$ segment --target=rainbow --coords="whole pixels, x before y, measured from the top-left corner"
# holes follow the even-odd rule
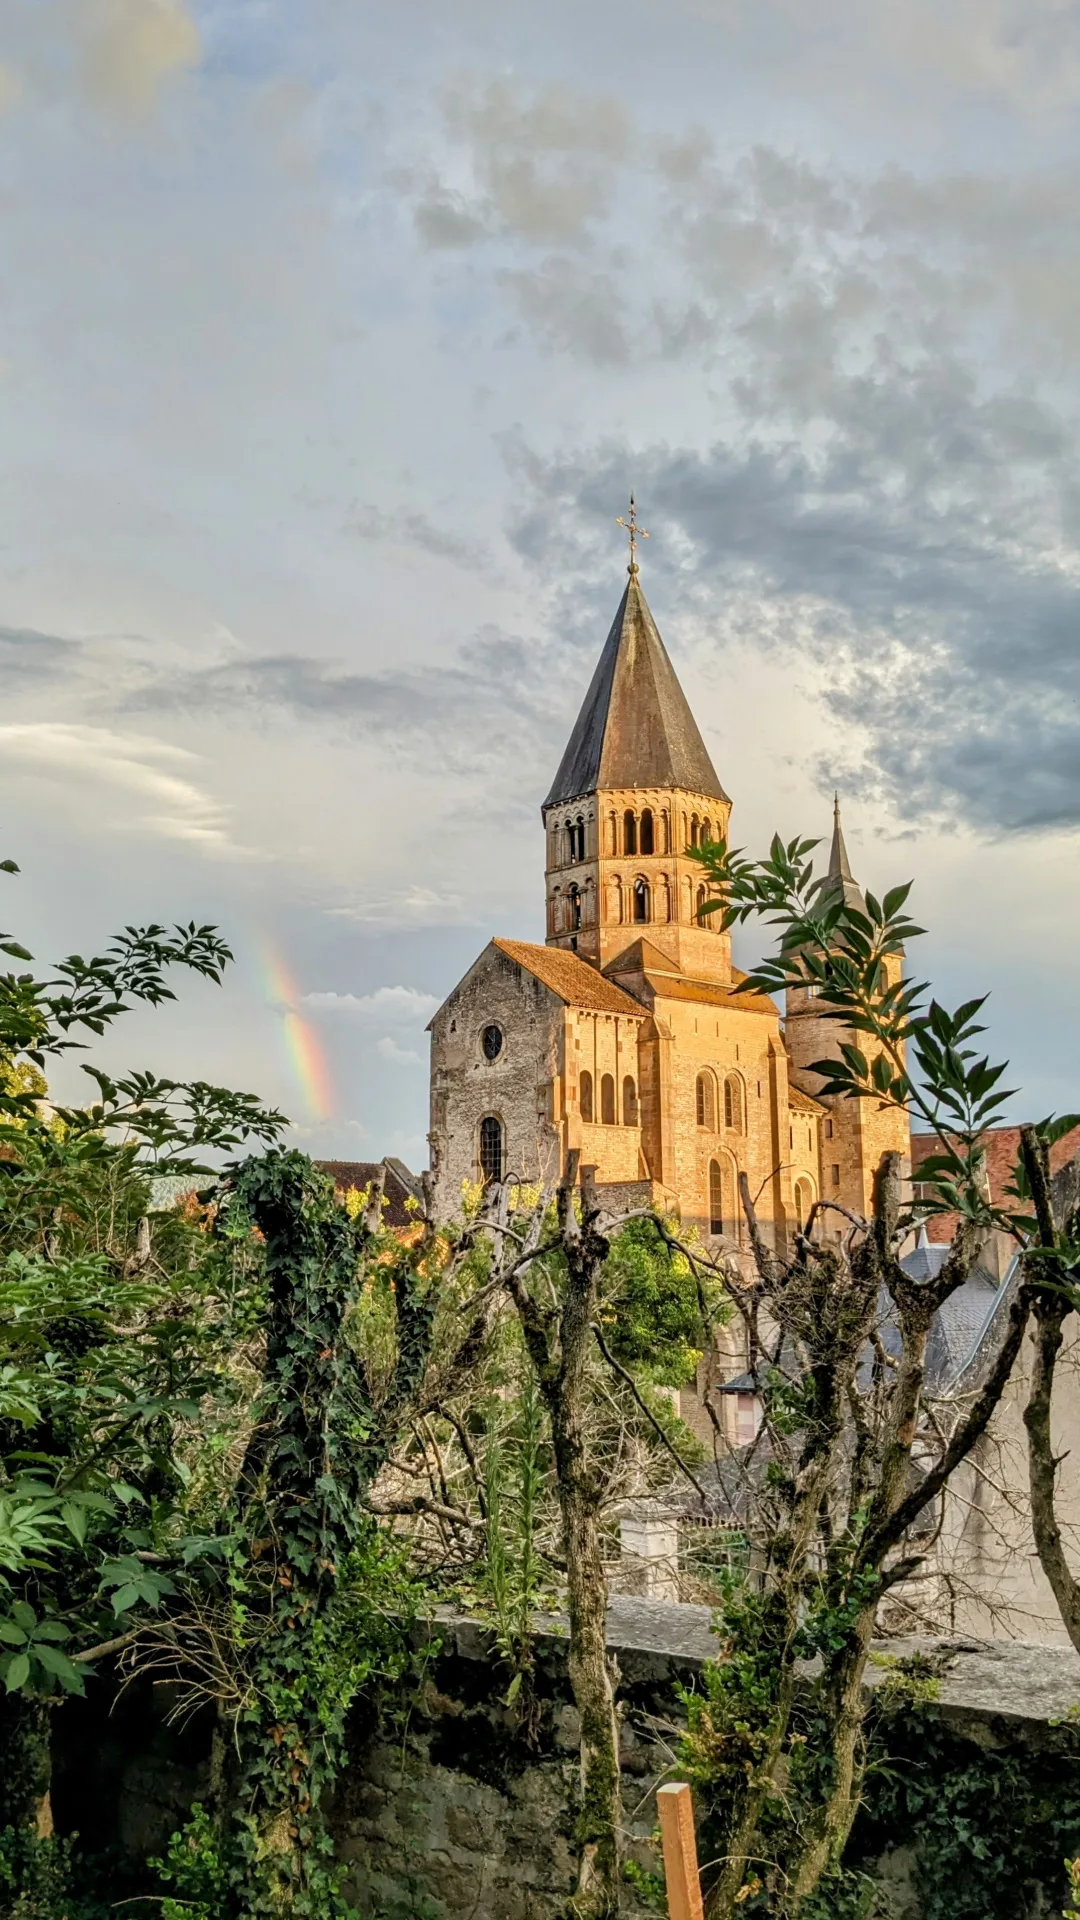
[[[283,957],[268,938],[262,938],[259,949],[267,1000],[282,1019],[286,1050],[292,1071],[311,1120],[320,1121],[330,1118],[335,1110],[335,1098],[328,1064],[317,1032],[301,1011],[301,994]]]

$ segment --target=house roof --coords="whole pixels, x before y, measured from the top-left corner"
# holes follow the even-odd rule
[[[645,1018],[646,1010],[594,967],[571,951],[537,944],[495,938],[491,944],[538,979],[567,1004],[586,1009]]]
[[[386,1170],[384,1193],[383,1224],[392,1227],[406,1227],[414,1224],[417,1215],[407,1208],[407,1200],[420,1198],[420,1182],[399,1159],[389,1158],[383,1162],[317,1161],[317,1165],[331,1176],[339,1194],[354,1189],[361,1191],[370,1186],[384,1165]]]
[[[721,800],[727,800],[634,572],[627,586],[544,807],[607,787],[679,789]]]
[[[788,1094],[788,1103],[790,1108],[796,1111],[818,1115],[826,1111],[823,1105],[801,1090],[789,1083]]]

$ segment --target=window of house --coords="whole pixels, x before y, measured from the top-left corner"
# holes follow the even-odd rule
[[[709,1167],[709,1199],[710,1231],[711,1235],[722,1235],[724,1231],[724,1198],[722,1172],[718,1161],[712,1160]]]
[[[647,923],[650,917],[649,909],[650,905],[648,882],[643,878],[639,878],[634,882],[633,895],[633,907],[634,919],[636,923]]]
[[[651,855],[654,851],[654,817],[651,809],[645,809],[641,815],[640,826],[639,848],[641,855]]]
[[[724,1113],[725,1127],[740,1134],[743,1130],[743,1093],[741,1080],[735,1075],[730,1075],[725,1079],[724,1092]]]
[[[839,1187],[840,1183],[840,1166],[834,1163],[831,1168],[831,1182],[834,1187]]]
[[[813,1204],[812,1189],[809,1182],[800,1179],[795,1185],[794,1197],[796,1216],[799,1228],[804,1230]]]
[[[628,1075],[623,1079],[623,1124],[627,1126],[636,1126],[638,1122],[638,1106],[636,1085],[633,1077]]]
[[[583,1070],[580,1075],[580,1089],[579,1096],[581,1117],[584,1122],[592,1123],[594,1115],[593,1086],[592,1074],[587,1070]]]
[[[502,1030],[498,1025],[493,1023],[484,1028],[482,1036],[482,1049],[486,1059],[490,1062],[494,1062],[499,1056],[502,1051],[504,1040]]]
[[[479,1155],[481,1176],[486,1183],[497,1182],[503,1178],[504,1165],[503,1132],[502,1124],[496,1116],[488,1115],[481,1120],[479,1134]]]
[[[601,1079],[601,1124],[613,1125],[616,1123],[615,1100],[615,1083],[612,1074],[604,1074]]]
[[[572,884],[568,891],[568,897],[570,912],[570,925],[572,930],[580,929],[582,922],[582,902],[580,890],[576,884]]]
[[[756,1437],[758,1429],[758,1407],[757,1396],[748,1392],[736,1393],[736,1445],[741,1446],[750,1446]]]
[[[824,1122],[824,1137],[827,1139],[833,1139],[833,1120],[827,1117]]]
[[[696,1109],[698,1126],[710,1131],[715,1131],[716,1123],[715,1090],[711,1075],[704,1072],[698,1076],[696,1088]]]
[[[625,854],[635,854],[637,850],[637,823],[636,816],[632,810],[627,809],[624,815],[624,841],[623,850]]]

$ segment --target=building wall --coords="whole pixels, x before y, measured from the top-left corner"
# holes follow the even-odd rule
[[[842,1023],[828,1017],[827,1004],[803,989],[790,989],[787,994],[785,1037],[793,1084],[825,1108],[820,1128],[819,1191],[821,1198],[834,1201],[864,1216],[872,1210],[874,1178],[884,1153],[898,1151],[910,1171],[911,1151],[910,1125],[906,1113],[868,1100],[855,1100],[823,1094],[821,1077],[809,1071],[812,1061],[838,1057],[841,1044],[855,1042],[872,1062],[875,1050],[864,1034],[857,1035]]]
[[[676,791],[643,789],[603,790],[578,802],[563,803],[550,809],[545,820],[547,836],[547,943],[572,948],[602,968],[642,934],[692,977],[727,981],[730,977],[730,939],[716,915],[699,924],[696,904],[703,881],[702,869],[686,852],[692,836],[708,827],[710,839],[726,838],[730,805],[705,797]],[[641,877],[649,886],[649,918],[643,922],[634,918],[634,882]],[[645,812],[652,814],[654,853],[640,853],[640,822]],[[638,851],[626,851],[626,813],[634,815]],[[581,925],[575,926],[567,904],[575,887],[581,902]],[[584,834],[584,856],[576,832],[579,825]]]
[[[459,1211],[463,1183],[479,1177],[479,1127],[484,1115],[494,1114],[502,1122],[507,1171],[529,1182],[557,1177],[560,1166],[560,1090],[566,1045],[564,1004],[554,993],[498,949],[489,947],[440,1009],[431,1023],[431,1150],[437,1212],[446,1219]],[[505,1042],[495,1062],[485,1059],[482,1032],[491,1023],[500,1026]]]

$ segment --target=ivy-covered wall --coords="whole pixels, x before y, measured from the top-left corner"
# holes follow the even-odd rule
[[[381,1920],[555,1920],[573,1884],[568,1814],[576,1771],[576,1722],[565,1671],[565,1639],[554,1622],[539,1640],[535,1706],[525,1721],[506,1701],[507,1682],[486,1631],[473,1621],[445,1620],[421,1663],[421,1690],[378,1730],[356,1718],[350,1730],[353,1758],[333,1809],[332,1826],[364,1911]],[[1065,1906],[1064,1859],[1080,1853],[1080,1663],[1068,1650],[995,1644],[929,1648],[941,1679],[920,1686],[921,1700],[893,1686],[849,1860],[866,1878],[850,1903],[821,1920],[1048,1920]],[[205,1786],[209,1729],[167,1727],[168,1692],[123,1695],[107,1715],[104,1701],[65,1705],[55,1723],[57,1824],[115,1850],[117,1883],[138,1890],[140,1861],[160,1848]],[[612,1603],[612,1642],[621,1673],[623,1771],[633,1877],[625,1901],[629,1920],[642,1920],[655,1896],[654,1788],[670,1771],[681,1713],[680,1688],[692,1685],[711,1644],[707,1610],[625,1598]],[[879,1680],[896,1674],[886,1654],[874,1673]]]

